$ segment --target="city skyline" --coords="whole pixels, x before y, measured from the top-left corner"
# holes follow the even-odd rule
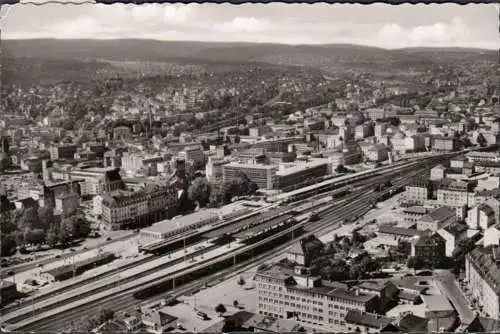
[[[2,21],[2,39],[27,39],[48,38],[71,39],[121,39],[136,38],[160,40],[217,42],[245,42],[291,44],[354,44],[393,49],[408,47],[463,47],[489,49],[498,49],[500,42],[498,31],[498,9],[492,4],[457,5],[453,4],[429,5],[402,5],[396,6],[381,4],[368,5],[328,4],[246,4],[242,5],[220,4],[188,4],[106,5],[96,4],[64,5],[51,3],[42,6],[26,5],[8,6]]]

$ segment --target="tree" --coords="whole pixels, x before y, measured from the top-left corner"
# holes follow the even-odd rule
[[[46,241],[49,245],[50,247],[54,247],[58,244],[59,240],[59,232],[60,224],[56,223],[52,223],[50,226],[46,236]]]
[[[197,177],[192,183],[188,190],[188,195],[191,200],[197,202],[201,206],[199,207],[203,207],[209,202],[210,198],[211,188],[210,184],[206,178],[202,177]]]
[[[30,207],[23,210],[19,222],[19,227],[22,228],[40,228],[41,226],[40,220],[38,216],[38,211],[36,207]]]
[[[353,231],[352,234],[352,241],[353,245],[358,246],[366,241],[366,238],[363,236],[357,231]]]
[[[4,154],[0,154],[0,173],[2,173],[11,167],[12,163],[12,161],[10,157],[8,155]]]
[[[238,308],[239,304],[237,300],[234,300],[233,302],[233,306],[236,308]]]
[[[412,268],[415,270],[421,269],[424,265],[424,264],[421,258],[419,257],[409,257],[407,262],[407,266],[408,268]]]
[[[32,229],[26,228],[24,232],[24,239],[27,244],[34,245],[39,245],[44,243],[46,238],[44,230],[40,229]]]
[[[88,236],[90,234],[91,230],[91,224],[84,216],[80,215],[74,215],[76,216],[71,216],[69,219],[65,219],[67,224],[71,227],[70,228],[71,234],[73,238],[84,238]]]
[[[210,207],[218,207],[224,204],[225,196],[225,191],[223,187],[221,186],[215,186],[211,188],[211,190],[209,198],[209,203]]]
[[[67,219],[62,221],[59,227],[57,237],[58,242],[65,246],[69,245],[72,239],[72,226],[71,226],[69,221]]]
[[[17,247],[15,234],[7,234],[1,233],[1,257],[11,256],[12,255],[16,253],[16,247]]]
[[[340,164],[335,168],[335,172],[340,174],[341,173],[347,173],[348,171],[348,169],[341,164]]]
[[[38,208],[38,215],[40,222],[40,227],[44,229],[44,230],[48,230],[55,220],[54,212],[53,208],[49,207],[45,206],[47,207],[42,207]]]
[[[227,311],[225,306],[223,304],[219,304],[215,307],[215,311],[220,314],[225,313]]]
[[[99,311],[99,316],[98,318],[100,323],[103,323],[109,320],[113,319],[114,315],[114,311],[109,309],[101,309],[100,313]]]

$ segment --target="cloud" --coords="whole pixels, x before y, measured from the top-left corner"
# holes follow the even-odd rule
[[[443,45],[446,46],[456,46],[464,41],[473,42],[470,30],[461,18],[455,16],[449,23],[441,22],[437,22],[431,25],[427,25],[404,28],[401,25],[393,23],[383,25],[380,29],[378,35],[379,42],[383,44],[387,47],[406,47],[426,45],[431,46]]]
[[[99,24],[100,23],[90,16],[81,16],[74,20],[67,20],[49,27],[49,30],[60,38],[93,38],[98,37],[106,32],[107,29]]]
[[[165,23],[172,24],[179,24],[187,22],[190,17],[193,13],[194,4],[183,5],[177,4],[171,4],[169,5],[165,5],[163,13],[163,19]]]
[[[227,33],[239,33],[243,32],[252,33],[263,32],[270,28],[270,24],[267,20],[259,19],[252,17],[237,17],[230,21],[222,23],[215,26],[215,30]]]
[[[42,6],[13,6],[8,16],[2,20],[2,38],[37,38],[41,37],[58,38],[152,38],[164,40],[178,40],[267,42],[297,44],[336,43],[350,43],[392,48],[412,46],[464,46],[497,49],[500,45],[498,33],[498,15],[492,5],[476,5],[460,6],[451,4],[430,6],[424,5],[393,6],[381,4],[371,6],[328,4],[303,5],[299,4],[291,5],[275,3],[266,5],[256,4],[235,5],[225,4],[173,4],[146,4],[140,5],[126,4],[102,5],[98,4],[77,6],[49,4]]]

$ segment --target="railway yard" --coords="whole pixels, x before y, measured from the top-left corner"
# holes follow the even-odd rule
[[[311,186],[281,195],[271,203],[235,214],[190,231],[180,233],[158,242],[137,246],[137,254],[122,265],[115,267],[108,265],[105,270],[92,276],[74,278],[56,287],[45,287],[17,305],[8,305],[1,310],[4,328],[8,330],[34,331],[61,330],[66,325],[84,316],[95,314],[99,309],[108,308],[117,311],[132,310],[144,302],[162,299],[167,293],[177,297],[192,293],[212,284],[233,278],[246,271],[279,256],[296,241],[314,234],[319,236],[329,233],[345,223],[354,221],[367,213],[380,198],[394,193],[415,177],[428,172],[435,164],[449,156],[438,155],[410,160],[395,165],[329,180],[315,186]],[[390,180],[391,186],[376,192],[373,186]],[[310,219],[314,214],[318,219]]]

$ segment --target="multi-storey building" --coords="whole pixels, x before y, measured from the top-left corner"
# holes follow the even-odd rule
[[[429,213],[429,209],[423,206],[412,206],[403,209],[404,222],[409,225],[411,225],[415,224],[424,216]]]
[[[424,204],[426,200],[430,198],[431,191],[430,182],[424,179],[415,179],[410,183],[406,186],[405,191],[404,197],[406,202],[416,204]]]
[[[80,199],[79,195],[75,192],[66,193],[60,194],[55,197],[55,212],[61,214],[65,216],[69,216],[75,213],[80,204]]]
[[[340,331],[347,329],[345,319],[347,313],[351,310],[358,310],[364,312],[371,312],[378,309],[380,300],[377,295],[363,292],[358,289],[353,289],[333,284],[336,282],[327,282],[311,275],[308,269],[299,266],[292,270],[275,264],[270,269],[260,270],[256,273],[255,278],[258,294],[258,307],[259,313],[276,318],[292,319],[307,324],[314,324],[331,330]]]
[[[132,132],[130,128],[126,126],[118,126],[113,129],[113,139],[124,139],[130,137]]]
[[[205,167],[205,174],[207,178],[210,183],[218,184],[222,184],[223,180],[223,166],[229,163],[230,162],[226,160],[222,157],[210,156],[207,163]]]
[[[157,174],[158,168],[159,163],[163,162],[163,157],[157,155],[155,156],[147,156],[141,153],[134,153],[124,152],[121,159],[121,168],[127,175],[134,176],[137,174],[142,174],[145,176],[153,176]]]
[[[497,152],[482,152],[476,151],[474,152],[470,152],[466,154],[467,159],[471,162],[487,161],[492,162],[500,162],[500,154]]]
[[[435,232],[440,229],[445,227],[456,221],[456,210],[452,208],[444,206],[433,210],[419,219],[417,222],[417,229],[423,231],[429,230]]]
[[[259,188],[264,189],[273,189],[275,183],[276,173],[278,167],[273,165],[249,164],[236,163],[232,162],[223,166],[223,176],[224,182],[230,182],[235,179],[239,178],[243,174],[247,176],[250,180],[256,183]]]
[[[87,168],[85,169],[77,169],[69,172],[68,178],[81,180],[80,185],[81,195],[84,196],[92,197],[96,195],[117,190],[124,188],[123,181],[117,168]]]
[[[182,151],[179,153],[179,157],[189,161],[192,161],[196,169],[204,166],[205,162],[205,155],[203,150],[201,146],[197,145],[198,146],[191,146],[187,147]]]
[[[438,185],[437,196],[437,201],[443,205],[447,206],[456,207],[460,207],[464,206],[469,207],[475,205],[475,198],[473,190],[475,185],[462,181],[454,181],[444,180]]]
[[[378,143],[380,144],[375,144],[371,146],[370,147],[367,151],[366,156],[367,160],[374,162],[380,162],[384,161],[388,159],[388,151],[387,147],[383,144]]]
[[[52,144],[49,149],[50,156],[51,160],[73,159],[75,154],[77,150],[77,146],[72,144]]]
[[[466,255],[465,276],[465,280],[473,296],[478,299],[479,303],[482,307],[482,310],[488,317],[498,319],[500,318],[500,249],[497,245],[490,247],[477,247]]]
[[[313,180],[318,177],[329,175],[332,171],[331,165],[327,159],[318,159],[311,161],[301,161],[285,164],[280,164],[279,169],[276,173],[276,177],[275,188],[282,189],[288,189],[291,187],[298,187],[305,182]]]
[[[423,259],[432,263],[438,263],[445,258],[446,254],[446,241],[442,236],[437,233],[429,234],[431,233],[424,233],[412,239],[411,246],[411,256]]]
[[[453,151],[457,150],[457,139],[453,137],[436,136],[432,141],[432,149],[437,152],[446,152]]]
[[[484,203],[482,203],[468,210],[466,221],[469,228],[475,230],[480,229],[484,231],[485,230],[495,223],[496,219],[494,210],[488,205]]]
[[[287,152],[290,144],[301,142],[303,141],[303,137],[289,137],[285,138],[271,139],[259,141],[253,144],[251,148],[261,148],[266,151],[277,152]]]
[[[107,228],[114,230],[146,226],[165,218],[169,210],[175,205],[177,198],[176,192],[173,189],[165,187],[155,187],[135,192],[120,190],[103,195],[101,204],[103,220]]]

